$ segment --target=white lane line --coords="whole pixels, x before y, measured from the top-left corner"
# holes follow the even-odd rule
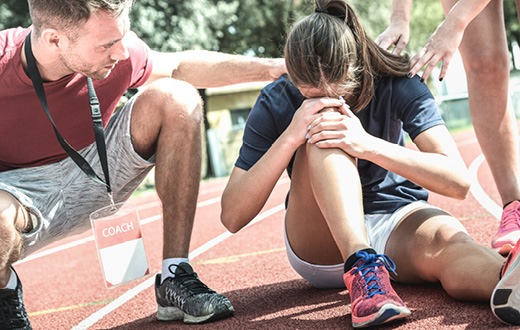
[[[480,184],[478,180],[478,169],[485,159],[484,155],[481,154],[470,164],[469,169],[470,175],[472,179],[470,191],[479,204],[483,207],[494,217],[498,220],[501,218],[502,209],[500,207],[494,200],[490,198],[488,194],[484,191]]]
[[[139,293],[153,285],[155,280],[155,276],[152,276],[135,287],[127,291],[123,294],[107,305],[91,315],[72,328],[72,330],[84,330],[88,329],[102,319],[107,315],[138,295]],[[189,258],[192,259],[209,250],[218,244],[224,241],[233,235],[229,232],[224,232],[218,236],[189,253]],[[246,227],[250,226],[267,218],[285,209],[285,204],[280,204],[262,213],[253,219]]]
[[[95,240],[92,235],[87,237],[61,245],[36,253],[34,253],[23,259],[15,263],[15,265],[19,265],[24,263],[30,261],[37,259],[56,253],[78,246]],[[220,197],[208,200],[197,203],[197,208],[202,207],[208,206],[220,202]],[[162,219],[162,214],[149,217],[141,220],[140,223],[142,225],[148,224]],[[147,208],[155,207],[160,205],[160,202],[150,202],[136,208],[141,211]]]
[[[27,257],[15,263],[14,265],[19,265],[29,261],[33,260],[56,253],[90,242],[94,240],[92,234],[91,236],[61,245],[36,253],[34,253]],[[197,203],[197,208],[202,207],[208,206],[220,202],[221,197],[218,197],[203,201]],[[162,205],[161,204],[160,201],[153,201],[137,206],[138,211]],[[155,216],[149,217],[141,220],[141,225],[143,225],[162,219],[162,215],[157,215]],[[282,178],[277,182],[276,186],[290,182],[290,178]],[[205,189],[201,191],[207,191],[210,189]]]

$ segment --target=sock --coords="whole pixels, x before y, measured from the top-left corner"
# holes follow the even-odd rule
[[[18,283],[17,284],[17,279],[14,271],[11,270],[11,272],[9,280],[5,288],[3,289],[8,289],[15,290]]]
[[[516,201],[519,201],[517,200],[513,200],[509,202],[504,205],[503,208],[504,209],[512,203]]]
[[[352,269],[352,268],[355,264],[360,258],[357,256],[356,255],[357,251],[356,253],[352,254],[346,261],[344,265],[344,272],[346,273]],[[362,251],[366,252],[369,254],[377,254],[377,253],[374,249],[370,248],[365,249],[359,250]]]
[[[162,263],[162,267],[161,282],[165,280],[166,278],[171,277],[175,277],[175,271],[177,267],[177,265],[183,262],[189,263],[189,258],[167,258],[169,259],[164,259]]]

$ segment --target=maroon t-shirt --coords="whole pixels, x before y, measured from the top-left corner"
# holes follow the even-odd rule
[[[15,28],[0,31],[0,172],[18,168],[32,167],[56,162],[68,157],[58,142],[51,124],[45,113],[29,78],[23,70],[21,59],[22,46],[26,35],[30,32],[30,28]],[[86,79],[83,75],[72,74],[57,81],[44,83],[44,87],[51,116],[63,137],[78,151],[94,142],[94,137]],[[126,39],[130,55],[128,59],[117,64],[108,77],[102,80],[94,80],[94,85],[100,104],[103,120],[105,126],[126,89],[139,87],[149,78],[152,68],[148,46],[134,34],[130,32]]]

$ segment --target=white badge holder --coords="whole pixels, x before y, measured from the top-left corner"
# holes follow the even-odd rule
[[[109,288],[140,278],[149,274],[149,268],[140,226],[138,213],[133,203],[128,202],[115,204],[102,208],[94,212],[90,215],[96,245],[106,287]]]

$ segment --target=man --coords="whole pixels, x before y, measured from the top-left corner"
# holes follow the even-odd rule
[[[421,52],[412,58],[412,66],[408,77],[414,76],[421,68],[426,67],[421,79],[426,81],[438,62],[442,62],[439,80],[443,81],[453,54],[458,48],[462,58],[467,78],[470,112],[478,141],[489,165],[504,208],[499,227],[491,242],[492,247],[502,255],[506,255],[520,238],[520,158],[517,126],[513,111],[508,105],[509,67],[509,54],[505,31],[502,1],[476,0],[441,0],[447,18],[437,28]],[[399,54],[408,43],[411,0],[394,0],[390,26],[375,41],[384,49],[394,46],[393,52]]]
[[[130,29],[129,14],[133,0],[28,0],[33,25],[29,28],[8,29],[0,32],[0,132],[0,271],[1,329],[31,329],[23,303],[21,283],[11,264],[53,241],[89,229],[89,214],[98,209],[127,199],[154,165],[157,193],[163,204],[164,243],[162,272],[156,277],[157,318],[163,321],[182,319],[187,323],[200,323],[226,317],[233,313],[233,307],[227,298],[203,285],[187,261],[200,179],[201,161],[201,133],[202,111],[201,100],[195,88],[211,87],[250,81],[272,80],[285,72],[283,60],[258,59],[212,52],[192,51],[173,53],[161,53],[150,50]],[[91,77],[99,103],[105,135],[107,162],[103,161],[103,138],[99,149],[94,142],[100,132],[93,134],[90,99],[86,78]],[[114,114],[114,109],[126,89],[147,86]]]

